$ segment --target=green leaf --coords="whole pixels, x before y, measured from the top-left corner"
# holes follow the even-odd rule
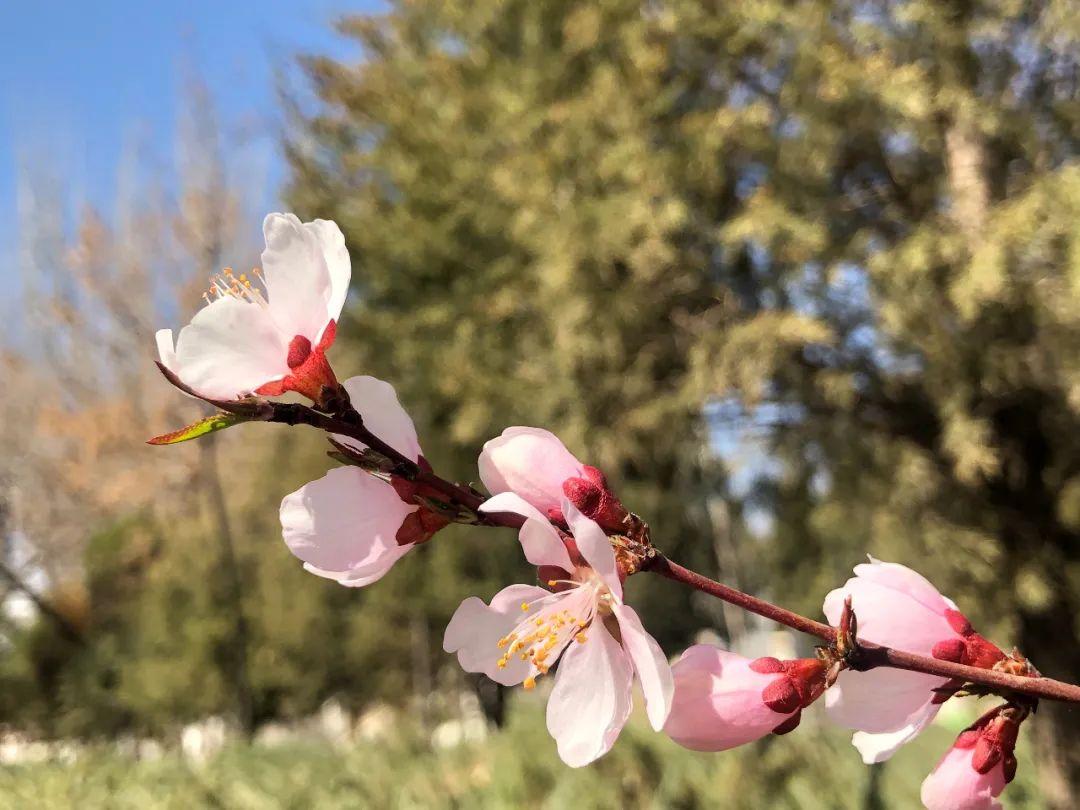
[[[218,413],[175,431],[157,436],[146,442],[152,445],[170,445],[201,437],[209,434],[244,422],[253,421],[254,417],[245,415],[230,413]]]

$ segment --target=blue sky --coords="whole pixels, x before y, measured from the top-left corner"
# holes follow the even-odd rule
[[[275,70],[289,69],[296,53],[316,52],[357,59],[356,44],[335,34],[330,24],[343,12],[379,10],[380,0],[189,0],[174,2],[138,0],[0,0],[0,32],[4,45],[0,60],[0,302],[11,302],[18,285],[17,181],[19,161],[45,161],[62,175],[78,200],[109,211],[115,196],[118,164],[123,146],[134,139],[166,165],[172,157],[175,120],[185,76],[194,71],[211,89],[223,118],[241,122],[263,140],[271,183],[276,187],[285,173],[274,142],[277,120]]]

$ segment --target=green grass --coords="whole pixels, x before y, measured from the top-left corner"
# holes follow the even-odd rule
[[[845,733],[817,725],[812,715],[796,733],[723,754],[697,754],[683,750],[650,730],[637,713],[611,753],[591,767],[575,770],[561,765],[544,727],[542,708],[536,700],[518,700],[506,728],[481,743],[433,751],[415,731],[403,730],[391,741],[358,744],[345,752],[314,743],[271,748],[230,747],[203,767],[192,767],[174,753],[152,762],[133,762],[101,748],[68,765],[52,763],[0,768],[0,808],[64,808],[124,810],[214,808],[253,810],[325,808],[529,808],[591,810],[633,808],[741,808],[858,810],[868,805],[869,769],[861,764]],[[881,808],[914,808],[922,779],[952,740],[953,731],[935,727],[901,752],[880,773]],[[1022,749],[1021,777],[1004,794],[1006,807],[1033,808],[1034,772]]]

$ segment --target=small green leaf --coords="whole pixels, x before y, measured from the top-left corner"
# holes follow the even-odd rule
[[[158,436],[146,441],[152,445],[169,445],[201,437],[237,424],[254,420],[252,416],[230,413],[218,413],[175,431]]]

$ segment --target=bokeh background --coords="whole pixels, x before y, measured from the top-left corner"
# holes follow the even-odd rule
[[[188,319],[211,272],[258,262],[261,215],[277,208],[340,222],[352,251],[354,288],[332,360],[340,374],[371,373],[392,381],[416,420],[427,456],[451,476],[474,481],[478,447],[509,424],[546,426],[606,473],[670,557],[810,615],[866,553],[915,566],[955,599],[986,636],[1022,649],[1047,676],[1080,680],[1080,101],[1080,16],[1071,0],[764,0],[748,3],[519,0],[143,4],[127,0],[83,4],[55,1],[0,6],[0,537],[0,807],[906,808],[916,806],[920,782],[979,705],[961,705],[886,765],[864,768],[846,738],[810,710],[798,732],[721,755],[691,754],[652,732],[637,714],[610,756],[579,772],[558,763],[537,696],[502,692],[462,674],[440,648],[443,627],[459,600],[529,575],[511,532],[451,527],[372,588],[356,592],[305,574],[279,538],[279,498],[332,465],[314,431],[246,425],[217,438],[161,450],[141,441],[197,418],[201,406],[170,389],[153,370],[153,330]],[[749,654],[810,654],[810,643],[659,580],[636,577],[627,592],[669,654],[704,636]],[[1045,704],[1022,735],[1020,779],[1003,796],[1007,807],[1073,809],[1080,787],[1080,711]]]

